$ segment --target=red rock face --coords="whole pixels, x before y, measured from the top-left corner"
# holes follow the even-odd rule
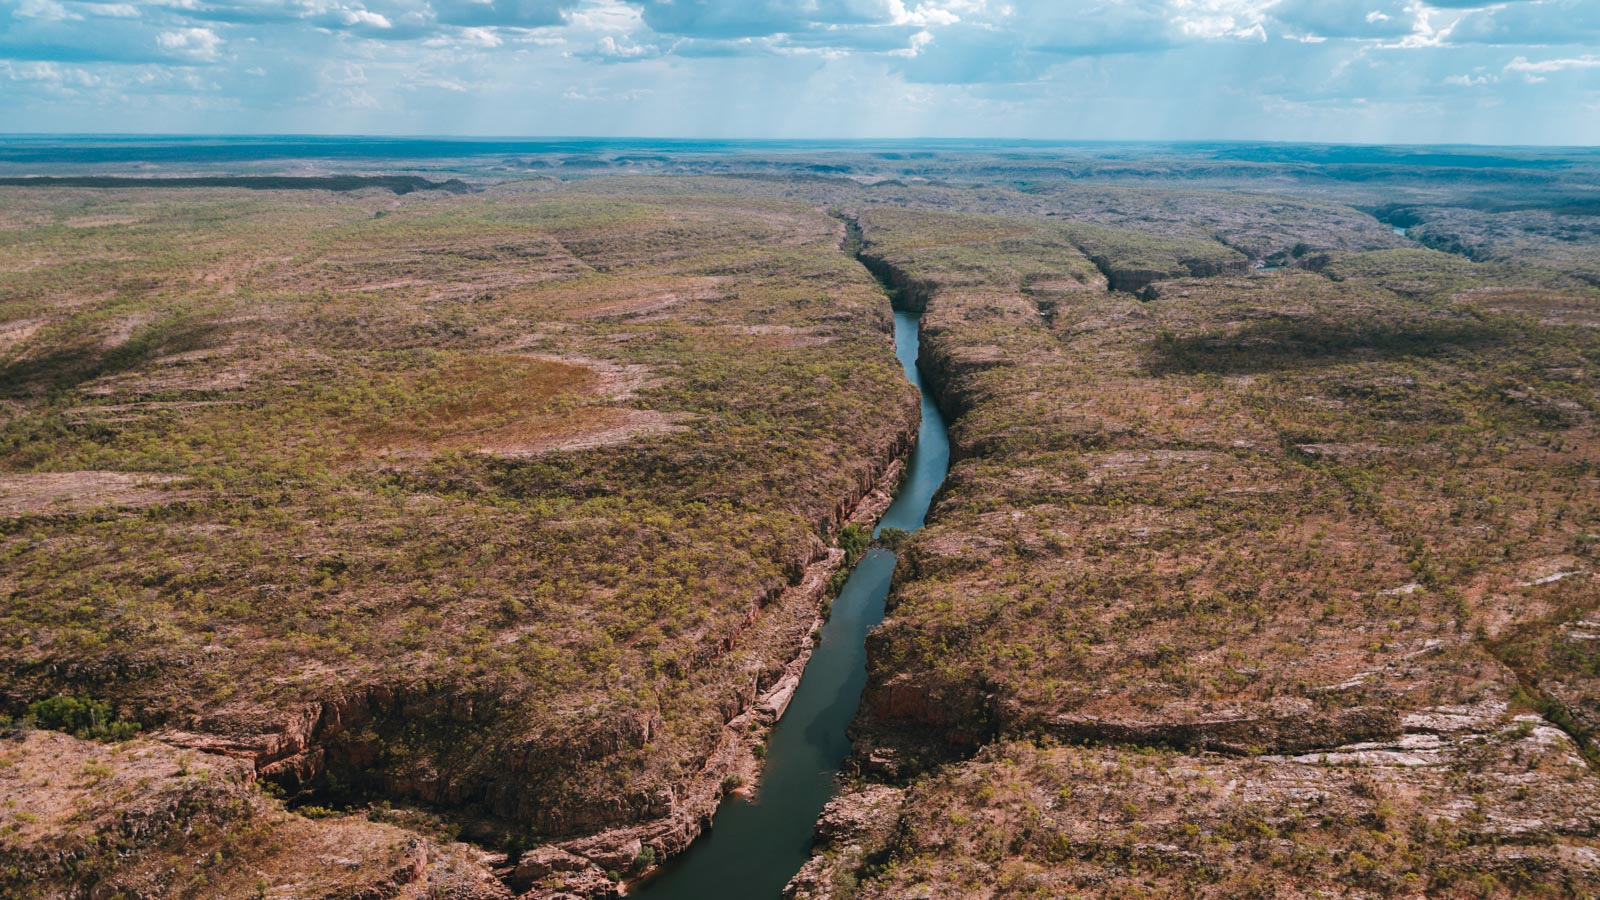
[[[0,894],[40,891],[66,894],[88,881],[105,890],[145,896],[165,896],[202,888],[221,896],[244,896],[261,889],[289,891],[302,896],[385,897],[409,892],[486,900],[510,898],[510,891],[488,873],[476,853],[461,845],[441,845],[394,826],[373,822],[358,814],[311,820],[291,813],[255,790],[255,770],[249,761],[218,754],[192,751],[144,738],[112,746],[52,732],[28,731],[0,740],[0,796],[10,805],[26,799],[32,822],[0,840]]]

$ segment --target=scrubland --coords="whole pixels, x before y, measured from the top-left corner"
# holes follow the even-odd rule
[[[1295,261],[1289,269],[1160,278],[1140,296],[1106,289],[1080,225],[1017,220],[1012,234],[986,220],[863,206],[862,253],[924,307],[924,362],[952,419],[952,471],[925,528],[903,546],[888,618],[870,641],[870,685],[855,729],[863,789],[837,800],[824,818],[818,855],[791,887],[801,896],[1473,895],[1588,894],[1600,883],[1592,643],[1596,524],[1596,293],[1543,264],[1481,263],[1431,250],[1305,248],[1293,230],[1253,255]],[[1139,269],[1199,253],[1173,249],[1174,234],[1102,232]]]
[[[818,824],[817,854],[790,886],[796,896],[1584,896],[1600,890],[1600,617],[1596,438],[1600,232],[1580,189],[1593,161],[1520,158],[1502,168],[1285,147],[1149,151],[526,158],[405,170],[391,185],[0,186],[0,848],[0,893],[208,896],[606,896],[699,834],[722,792],[758,776],[761,741],[837,581],[840,528],[872,519],[916,428],[917,401],[891,352],[889,302],[922,310],[922,367],[950,422],[952,469],[923,531],[903,540],[887,620],[873,635],[849,783]]]
[[[491,851],[647,823],[672,822],[658,837],[675,849],[697,829],[726,773],[753,767],[747,751],[718,753],[726,722],[749,708],[809,639],[820,599],[799,588],[810,571],[837,563],[825,545],[909,442],[918,406],[893,357],[888,308],[870,277],[837,249],[843,228],[820,211],[783,202],[653,196],[644,184],[623,198],[576,190],[451,195],[317,192],[12,190],[6,197],[0,255],[7,342],[2,368],[0,690],[11,718],[29,720],[31,704],[59,696],[97,703],[163,744],[245,758],[278,793],[338,809],[379,800],[426,805]]]

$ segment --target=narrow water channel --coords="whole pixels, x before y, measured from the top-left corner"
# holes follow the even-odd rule
[[[661,900],[712,900],[716,898],[772,900],[809,857],[814,823],[837,788],[836,773],[851,749],[845,730],[854,717],[866,679],[865,635],[881,621],[896,559],[888,550],[874,549],[863,555],[833,604],[831,615],[788,709],[770,736],[763,774],[753,801],[731,795],[718,809],[711,829],[659,874],[632,889],[630,896]],[[922,392],[922,415],[918,440],[908,462],[908,476],[878,526],[912,531],[922,526],[933,495],[944,479],[948,465],[948,442],[944,420],[917,371],[919,313],[895,311],[896,352],[910,381]]]

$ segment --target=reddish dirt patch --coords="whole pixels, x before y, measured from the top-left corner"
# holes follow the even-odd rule
[[[648,380],[648,373],[640,366],[624,366],[586,358],[507,354],[494,364],[502,370],[492,379],[481,373],[452,373],[451,378],[487,387],[474,395],[440,405],[415,421],[383,428],[379,437],[380,455],[405,458],[450,451],[522,456],[555,450],[584,449],[621,443],[641,435],[668,433],[683,430],[679,416],[651,410],[612,405],[606,401],[625,401]]]
[[[181,476],[153,473],[132,473],[101,471],[69,472],[0,475],[0,517],[72,513],[104,506],[140,507],[161,505],[192,496],[192,492],[166,490],[161,486],[179,480]]]

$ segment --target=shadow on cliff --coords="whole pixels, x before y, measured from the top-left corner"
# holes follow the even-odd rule
[[[1165,331],[1156,337],[1146,357],[1146,368],[1152,374],[1251,374],[1354,362],[1442,356],[1504,345],[1519,337],[1513,327],[1472,319],[1403,323],[1344,321],[1277,321],[1250,323],[1239,329],[1180,336]]]

